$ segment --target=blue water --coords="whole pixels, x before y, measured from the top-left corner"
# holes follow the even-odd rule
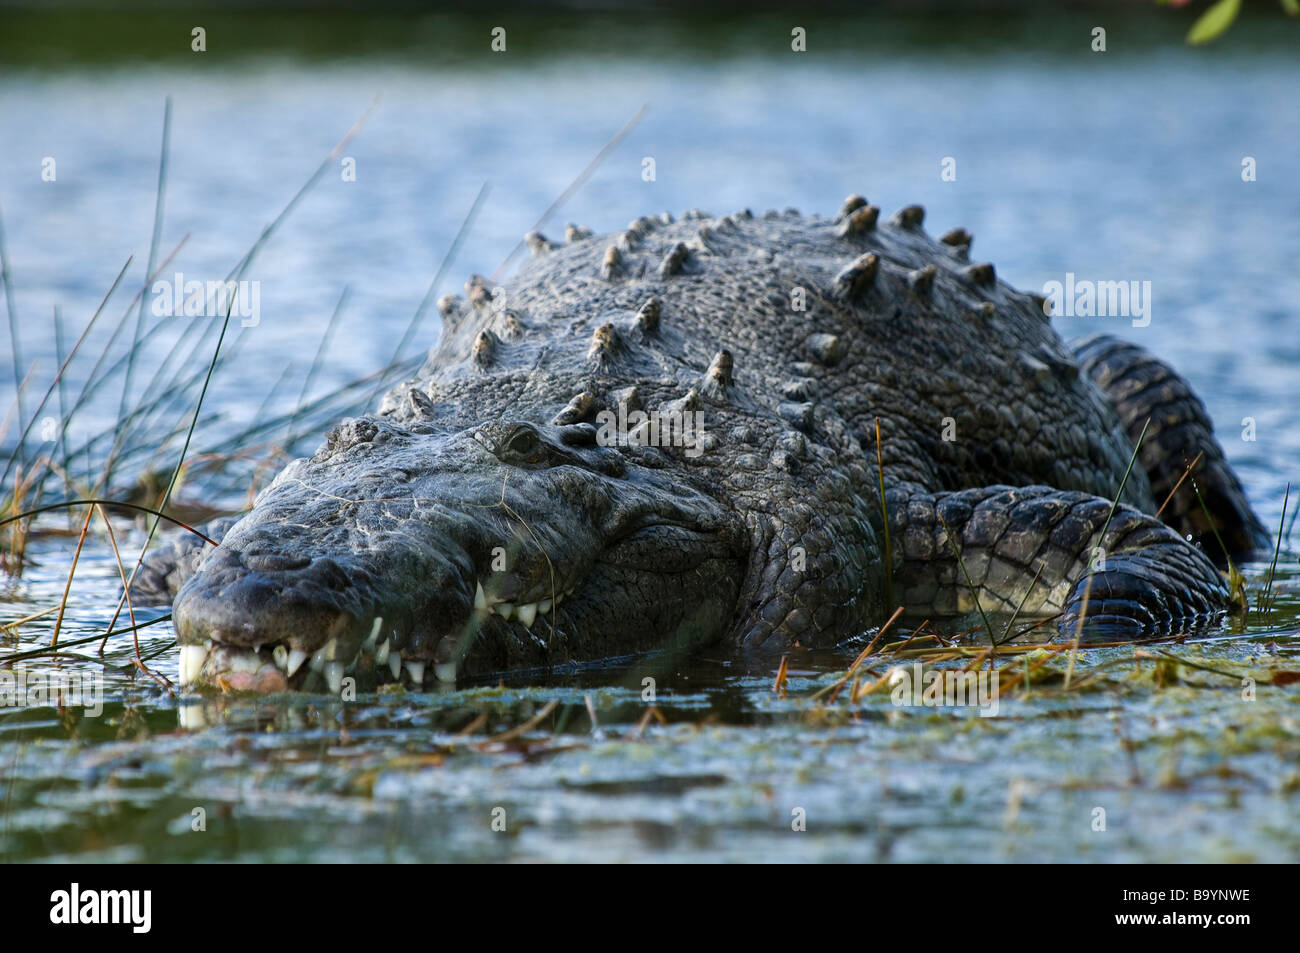
[[[191,236],[169,270],[208,280],[224,276],[377,95],[379,105],[345,153],[356,160],[356,182],[328,172],[245,275],[261,282],[261,325],[251,329],[238,366],[222,371],[207,405],[247,419],[289,360],[304,371],[343,287],[352,295],[319,383],[322,390],[384,366],[483,182],[492,190],[444,286],[457,291],[467,274],[494,272],[521,236],[609,138],[644,104],[648,115],[545,230],[558,237],[569,220],[609,231],[646,212],[700,207],[715,212],[790,206],[831,215],[846,194],[859,191],[886,210],[920,201],[933,234],[961,224],[975,234],[974,256],[994,262],[1004,280],[1035,291],[1071,271],[1082,278],[1152,281],[1153,320],[1145,329],[1116,318],[1060,320],[1067,337],[1102,328],[1139,340],[1175,363],[1199,388],[1264,517],[1277,509],[1300,444],[1294,397],[1300,314],[1300,180],[1289,172],[1300,137],[1300,112],[1285,107],[1294,88],[1294,62],[1280,58],[1194,60],[1183,54],[1112,61],[1095,54],[1052,64],[978,58],[930,60],[915,51],[903,60],[744,60],[725,64],[597,60],[458,73],[411,65],[260,63],[200,76],[181,70],[0,76],[0,188],[24,359],[39,361],[32,392],[42,394],[55,369],[51,313],[61,306],[74,339],[129,254],[137,256],[124,287],[132,294],[142,280],[152,224],[164,96],[174,99],[171,164],[161,249]],[[41,160],[57,160],[57,182],[40,181]],[[1255,417],[1257,441],[1240,440],[1240,420]],[[956,159],[956,182],[939,180],[944,157]],[[1241,181],[1245,156],[1256,161],[1257,181]],[[100,321],[106,336],[129,292]],[[656,161],[656,181],[642,181],[642,158]],[[425,348],[436,335],[436,314],[420,335]],[[111,423],[117,400],[94,407]],[[8,408],[14,387],[5,379],[0,402]]]

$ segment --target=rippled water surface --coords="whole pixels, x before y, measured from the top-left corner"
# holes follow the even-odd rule
[[[38,362],[27,401],[43,395],[61,355],[52,315],[59,308],[67,348],[132,254],[125,286],[64,382],[75,396],[140,282],[150,248],[164,98],[173,106],[162,254],[188,236],[168,270],[213,279],[230,270],[377,95],[378,103],[344,153],[357,161],[354,183],[330,167],[248,269],[261,286],[261,323],[240,331],[239,358],[215,374],[191,451],[201,453],[253,421],[294,406],[339,295],[351,292],[310,395],[324,395],[386,364],[483,183],[491,189],[442,287],[453,291],[470,272],[489,274],[610,137],[645,104],[650,110],[544,230],[558,235],[569,220],[609,231],[648,211],[790,207],[830,214],[855,190],[886,209],[921,202],[932,234],[963,224],[1003,279],[1030,290],[1066,275],[1152,282],[1152,322],[1143,328],[1118,319],[1059,319],[1067,338],[1102,328],[1137,340],[1170,360],[1198,386],[1261,519],[1276,528],[1300,452],[1296,393],[1300,343],[1300,189],[1294,53],[1249,24],[1213,52],[1127,46],[1116,29],[1104,58],[1062,37],[894,44],[870,23],[863,39],[799,57],[763,31],[699,38],[690,50],[661,37],[497,58],[412,52],[305,58],[274,49],[235,58],[0,66],[0,200],[23,367]],[[895,707],[886,688],[855,701],[825,693],[861,647],[793,658],[784,694],[773,693],[774,673],[725,658],[645,658],[535,682],[423,694],[390,691],[357,698],[178,698],[130,667],[132,638],[75,644],[105,631],[118,600],[117,567],[106,537],[92,534],[83,549],[59,639],[70,655],[17,661],[25,674],[86,673],[101,678],[103,715],[57,704],[0,708],[0,855],[6,859],[471,860],[1294,860],[1300,857],[1300,688],[1286,674],[1299,668],[1300,574],[1288,540],[1272,582],[1274,604],[1195,644],[1098,649],[1066,656],[1008,655],[999,714]],[[80,526],[56,515],[38,526],[71,534],[33,537],[24,577],[0,582],[5,623],[60,604]],[[86,405],[68,438],[85,438],[113,425],[120,410],[120,377]],[[140,652],[155,672],[175,681],[177,658],[167,622],[140,630]],[[53,613],[0,634],[4,654],[48,647],[55,623]],[[137,389],[163,361],[178,330],[163,325],[138,356]],[[0,344],[0,403],[13,402],[11,344]],[[1270,566],[1243,566],[1256,605]],[[412,356],[437,335],[434,316],[421,326]],[[136,553],[143,535],[121,525],[119,545]],[[943,157],[956,158],[956,182],[939,180]],[[57,160],[57,181],[40,180],[45,157]],[[646,676],[656,679],[653,713],[642,696]],[[644,158],[655,159],[655,181],[642,181]],[[1247,156],[1258,178],[1241,180]]]

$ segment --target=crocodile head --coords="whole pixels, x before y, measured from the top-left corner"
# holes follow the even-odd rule
[[[288,467],[185,584],[174,601],[174,618],[182,648],[181,683],[260,691],[327,686],[334,692],[351,670],[420,683],[479,673],[550,665],[717,638],[731,623],[745,568],[742,522],[718,500],[624,450],[603,446],[591,422],[560,425],[505,419],[450,432],[404,427],[388,417],[370,416],[340,423],[316,456]]]
[[[864,289],[879,263],[867,255],[842,274],[840,223],[738,214],[712,228],[690,212],[675,224],[669,216],[639,219],[615,239],[582,235],[562,248],[531,235],[534,257],[501,289],[471,277],[464,297],[443,297],[441,335],[418,374],[387,393],[373,414],[341,423],[313,458],[291,464],[201,563],[173,600],[184,682],[258,689],[336,686],[353,664],[421,681],[587,662],[723,638],[751,650],[822,644],[857,633],[882,608],[886,575],[877,540],[882,511],[858,435],[872,393],[853,384],[847,331],[843,296]],[[778,310],[805,286],[832,288],[813,312]],[[171,582],[185,577],[165,560],[147,578]],[[809,235],[830,245],[823,257],[804,255]],[[744,230],[759,230],[771,248],[750,246]],[[846,418],[834,403],[841,391],[853,406]]]

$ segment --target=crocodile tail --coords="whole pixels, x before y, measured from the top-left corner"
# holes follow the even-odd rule
[[[1162,520],[1198,545],[1216,561],[1270,547],[1270,537],[1252,509],[1213,432],[1213,425],[1204,405],[1184,378],[1138,345],[1099,333],[1072,344],[1082,370],[1112,403],[1132,441],[1136,442],[1146,426],[1138,459],[1148,475]]]

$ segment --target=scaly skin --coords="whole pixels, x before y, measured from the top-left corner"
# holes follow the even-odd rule
[[[1206,448],[1204,484],[1232,538],[1246,548],[1265,539],[1200,410],[1183,406],[1183,441],[1166,428],[1158,460],[1145,452],[1106,522],[1133,451],[1134,414],[1164,410],[1107,393],[1108,377],[1150,380],[1154,364],[1139,350],[1084,352],[1091,379],[1049,326],[1040,302],[997,281],[990,265],[969,263],[970,236],[957,229],[937,242],[924,235],[920,207],[907,207],[886,224],[863,199],[851,197],[835,220],[785,214],[643,218],[615,236],[591,237],[573,228],[565,246],[529,235],[534,257],[501,290],[472,278],[467,300],[443,298],[444,332],[421,372],[386,395],[376,413],[340,424],[314,458],[290,464],[175,595],[183,682],[259,688],[336,685],[353,665],[423,681],[600,659],[659,647],[725,643],[748,651],[834,643],[882,622],[898,601],[917,614],[950,615],[975,608],[952,548],[959,545],[984,609],[1062,616],[1071,633],[1088,594],[1089,628],[1130,633],[1213,620],[1228,604],[1222,576],[1202,552],[1156,518],[1151,482]],[[702,414],[705,435],[687,446],[619,445],[602,414],[620,405]],[[877,473],[876,419],[894,560],[887,568]],[[165,558],[153,578],[159,591],[185,574]]]

